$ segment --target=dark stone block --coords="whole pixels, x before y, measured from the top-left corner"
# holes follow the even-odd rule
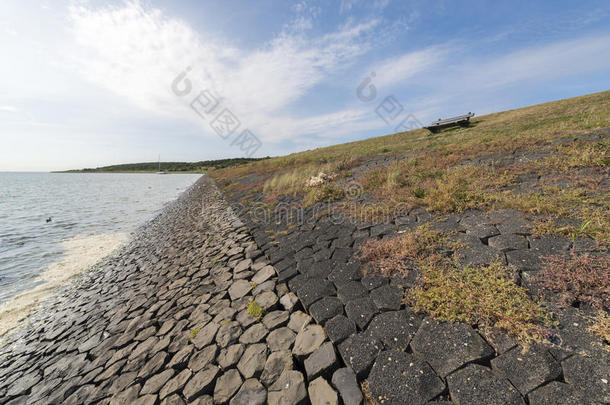
[[[371,276],[366,276],[362,278],[361,283],[362,281],[363,286],[369,290],[372,290],[381,286],[388,283],[389,279],[386,277],[379,276],[373,275],[369,275]]]
[[[521,212],[514,210],[501,210],[487,214],[490,220],[502,234],[510,234],[527,235],[531,234],[531,226],[530,222],[524,219]]]
[[[492,237],[488,239],[488,245],[504,252],[527,249],[529,247],[527,239],[525,237],[514,234],[507,234],[505,235],[500,235]]]
[[[559,364],[547,349],[540,345],[536,345],[529,348],[529,350],[524,354],[519,347],[514,348],[491,361],[492,368],[499,374],[504,376],[509,379],[514,386],[524,395],[538,387],[548,382],[556,379],[560,376],[562,371]]]
[[[334,372],[332,379],[332,385],[338,390],[344,405],[362,405],[363,401],[363,397],[362,392],[358,384],[355,373],[349,368],[342,368]]]
[[[352,258],[353,250],[350,248],[338,248],[334,250],[334,251],[331,258],[333,266],[334,266],[346,263]]]
[[[326,334],[333,343],[337,344],[356,332],[356,327],[354,322],[343,315],[339,315],[327,321],[324,326]]]
[[[282,282],[290,279],[297,275],[298,273],[296,266],[292,266],[287,268],[281,271],[279,271],[278,276],[278,282]]]
[[[510,251],[506,253],[508,264],[514,266],[517,270],[522,271],[536,271],[541,268],[542,262],[539,255],[534,252],[530,250],[516,250],[514,251]]]
[[[494,355],[494,350],[473,328],[466,324],[441,322],[426,317],[411,342],[411,347],[416,355],[428,361],[437,373],[443,378],[466,363],[489,358]]]
[[[489,369],[483,366],[476,364],[471,364],[447,377],[447,382],[451,397],[455,403],[460,404],[510,405],[525,405],[525,402],[519,393],[510,383],[507,379],[497,376]]]
[[[324,325],[325,322],[335,316],[343,314],[343,305],[341,301],[337,298],[333,297],[325,297],[310,306],[309,311],[310,313],[317,323]]]
[[[465,229],[458,223],[462,218],[458,215],[451,215],[447,217],[431,223],[430,229],[437,231],[448,233],[452,232],[461,231]]]
[[[479,224],[472,226],[465,226],[467,234],[475,236],[482,240],[486,240],[490,238],[501,234],[496,227],[490,224],[481,223],[483,224]]]
[[[274,265],[274,266],[279,273],[291,267],[296,267],[296,262],[293,260],[287,258],[275,264]]]
[[[568,238],[557,235],[543,235],[530,238],[530,247],[531,251],[542,257],[544,256],[559,255],[565,255],[571,246],[571,242]]]
[[[332,252],[330,249],[324,248],[316,252],[313,257],[314,261],[318,261],[330,259]]]
[[[352,368],[359,379],[365,378],[382,347],[381,342],[366,334],[361,333],[352,335],[349,337],[339,345],[339,352],[345,364]]]
[[[309,279],[305,274],[300,274],[288,280],[288,288],[292,291],[297,292],[299,288],[303,286]]]
[[[445,388],[444,384],[427,363],[407,353],[394,351],[384,351],[379,354],[376,359],[368,378],[371,394],[378,401],[388,405],[408,404],[417,405],[426,403],[443,392]]]
[[[554,405],[558,404],[567,405],[581,405],[587,403],[591,403],[591,400],[586,400],[584,395],[580,392],[576,390],[574,386],[557,381],[553,381],[529,393],[527,397],[530,405]]]
[[[375,316],[366,329],[366,333],[383,343],[385,349],[392,349],[405,350],[420,326],[420,321],[417,316],[411,310],[407,310],[386,312]]]
[[[359,298],[366,297],[368,294],[368,290],[359,282],[355,281],[351,281],[337,287],[337,295],[344,304],[354,299]]]
[[[506,263],[506,259],[504,253],[497,249],[481,244],[480,246],[467,248],[456,252],[456,253],[461,264],[469,266],[484,266],[496,261],[500,260],[501,263]]]
[[[337,359],[333,344],[330,342],[326,342],[316,350],[304,361],[304,365],[308,381],[311,381],[320,376],[329,377],[331,376],[337,365]]]
[[[379,312],[373,302],[370,298],[366,297],[367,298],[361,298],[351,301],[345,305],[345,310],[348,317],[355,322],[358,327],[362,330],[364,329],[375,314]]]
[[[331,246],[336,249],[337,248],[350,248],[352,245],[354,240],[351,235],[347,236],[343,236],[338,238],[334,240]]]
[[[301,301],[305,308],[307,308],[312,304],[318,300],[322,298],[327,296],[331,296],[335,294],[335,289],[332,283],[326,280],[318,279],[309,279],[301,286],[297,290],[297,295]]]
[[[311,278],[326,278],[330,274],[332,269],[330,260],[323,260],[321,261],[312,263],[309,268],[305,270],[304,274],[308,275]]]
[[[379,310],[396,310],[400,309],[401,303],[403,296],[403,290],[397,286],[389,285],[384,285],[370,292],[370,296],[375,304]]]
[[[311,267],[314,262],[313,258],[305,258],[307,259],[302,259],[297,261],[297,271],[301,274],[307,274],[308,269]]]
[[[328,278],[331,281],[338,286],[354,280],[360,280],[362,276],[362,273],[360,269],[360,262],[356,261],[351,262],[338,264],[333,265],[333,269]]]
[[[375,238],[390,234],[394,232],[395,232],[395,225],[391,223],[386,223],[382,224],[379,224],[374,226],[370,228],[370,236],[371,238]]]
[[[361,229],[363,230],[358,230],[353,233],[352,236],[354,240],[359,239],[368,238],[369,236],[369,229]]]
[[[563,360],[561,364],[563,371],[565,381],[585,393],[587,401],[584,403],[590,403],[596,401],[603,403],[610,403],[610,380],[609,373],[610,355],[606,354],[600,354],[597,358],[593,358],[575,355]]]

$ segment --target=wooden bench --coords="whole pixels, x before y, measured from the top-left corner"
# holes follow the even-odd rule
[[[474,116],[475,114],[471,112],[467,114],[455,117],[444,119],[439,119],[433,122],[429,125],[424,127],[433,133],[439,132],[443,129],[453,126],[458,125],[464,127],[469,125],[470,118]]]

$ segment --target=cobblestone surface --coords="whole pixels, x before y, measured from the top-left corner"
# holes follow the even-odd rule
[[[128,246],[81,277],[72,287],[63,291],[2,349],[0,356],[0,404],[62,404],[66,403],[135,404],[308,404],[364,404],[359,384],[368,379],[372,401],[385,404],[550,403],[556,399],[569,403],[596,404],[609,403],[610,358],[604,350],[573,329],[573,325],[588,326],[587,319],[573,309],[558,311],[559,328],[553,331],[562,345],[543,344],[525,351],[513,339],[496,331],[481,331],[466,325],[436,322],[406,307],[401,298],[413,280],[364,275],[354,253],[357,245],[367,238],[392,237],[398,230],[427,223],[457,231],[468,247],[455,255],[466,263],[485,263],[498,257],[518,267],[517,281],[526,284],[527,277],[540,269],[543,255],[567,249],[578,243],[562,238],[532,238],[529,224],[517,212],[467,212],[442,221],[419,209],[384,225],[338,223],[322,217],[296,225],[283,222],[280,214],[261,223],[245,211],[237,215],[238,194],[229,200],[205,177],[143,229]],[[315,218],[308,210],[305,218]]]
[[[362,265],[355,256],[358,245],[369,238],[388,238],[403,230],[429,223],[432,228],[454,233],[454,239],[461,242],[458,250],[446,252],[464,264],[487,265],[496,260],[513,267],[515,282],[535,290],[529,282],[544,263],[544,257],[551,254],[568,254],[570,249],[601,254],[578,238],[572,240],[559,236],[532,237],[533,224],[516,211],[506,210],[492,212],[470,211],[445,217],[435,216],[421,209],[414,210],[390,223],[376,224],[353,223],[318,213],[328,208],[313,206],[302,210],[302,219],[297,223],[286,220],[286,206],[300,206],[298,200],[280,198],[285,212],[274,211],[262,222],[259,217],[245,213],[240,217],[249,227],[259,247],[274,266],[281,265],[286,285],[298,298],[304,311],[313,316],[313,321],[323,326],[325,334],[334,346],[337,360],[326,359],[335,374],[348,369],[360,383],[368,381],[370,399],[380,404],[429,403],[460,404],[549,403],[546,395],[584,404],[609,403],[610,355],[586,330],[590,323],[586,313],[575,308],[553,309],[558,321],[558,327],[551,330],[547,342],[526,350],[512,338],[497,330],[479,330],[468,325],[437,322],[405,306],[402,298],[415,279],[388,278],[372,274],[364,274]],[[322,373],[320,392],[328,380],[344,403],[362,403],[362,399],[339,383],[343,378]],[[314,353],[305,362],[305,379],[319,378],[316,365],[327,366]],[[239,207],[240,196],[238,192],[231,200]],[[326,401],[333,403],[332,394]]]
[[[310,403],[309,394],[315,397],[314,403],[338,403],[338,394],[328,381],[337,365],[333,347],[320,326],[314,324],[311,316],[299,311],[304,306],[277,276],[293,262],[283,267],[273,267],[255,242],[248,229],[235,214],[210,180],[204,177],[141,231],[128,246],[88,272],[54,299],[22,330],[14,335],[0,353],[0,404],[219,404]],[[321,323],[344,309],[335,299],[315,313]],[[324,288],[311,288],[311,304],[321,296],[335,292],[331,282]],[[258,303],[263,312],[247,311],[252,302]],[[307,379],[304,361],[311,372]]]

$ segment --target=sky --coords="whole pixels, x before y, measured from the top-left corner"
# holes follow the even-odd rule
[[[48,171],[145,161],[187,161],[250,156],[274,156],[397,132],[435,120],[472,111],[479,115],[610,89],[610,3],[606,1],[496,1],[352,0],[330,1],[243,0],[169,1],[1,0],[0,5],[0,171]]]

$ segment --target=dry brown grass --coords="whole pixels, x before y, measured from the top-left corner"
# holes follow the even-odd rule
[[[394,276],[398,274],[406,275],[404,273],[417,262],[433,254],[441,245],[444,235],[437,231],[430,230],[429,225],[423,225],[412,231],[404,233],[392,238],[381,240],[369,240],[360,246],[357,257],[366,262],[370,263],[374,271],[386,276]]]
[[[593,323],[588,329],[588,331],[600,337],[601,339],[601,343],[606,351],[610,351],[610,315],[607,311],[600,310],[592,319]]]
[[[594,307],[605,310],[610,310],[610,257],[604,256],[592,256],[588,254],[579,254],[573,253],[570,257],[556,255],[545,258],[546,263],[542,270],[537,273],[537,281],[542,288],[555,294],[558,304],[566,306],[582,303],[586,303]]]
[[[396,156],[397,162],[388,167],[372,171],[357,179],[363,186],[364,191],[377,199],[371,204],[354,209],[360,217],[374,219],[376,210],[385,214],[398,203],[407,208],[422,207],[439,212],[458,212],[471,208],[514,208],[525,212],[547,215],[551,218],[574,217],[590,223],[589,232],[602,244],[610,241],[608,221],[609,201],[607,190],[600,190],[594,181],[586,181],[586,176],[573,176],[575,169],[596,170],[589,178],[599,179],[608,174],[610,141],[588,142],[577,135],[592,129],[610,127],[610,91],[580,97],[477,117],[471,127],[448,130],[436,135],[430,135],[424,129],[395,134],[268,159],[237,167],[211,171],[211,175],[231,191],[265,192],[269,202],[282,195],[292,195],[310,202],[338,199],[341,179],[351,175],[353,168],[373,155],[381,154]],[[542,174],[545,179],[563,175],[571,185],[558,187],[543,184],[543,190],[525,194],[517,194],[507,189],[515,184],[517,177],[529,173]],[[547,149],[552,154],[532,161],[528,158],[505,167],[495,167],[492,158],[490,164],[462,164],[465,160],[505,153],[534,151]],[[306,187],[307,179],[321,171],[335,175],[335,183],[324,192]],[[546,221],[545,227],[539,228],[546,232],[572,233],[579,230],[554,228],[553,221]],[[240,184],[240,180],[254,173],[258,176],[249,187]],[[547,142],[570,136],[576,140],[567,144],[551,144]],[[389,209],[377,210],[376,205]]]

